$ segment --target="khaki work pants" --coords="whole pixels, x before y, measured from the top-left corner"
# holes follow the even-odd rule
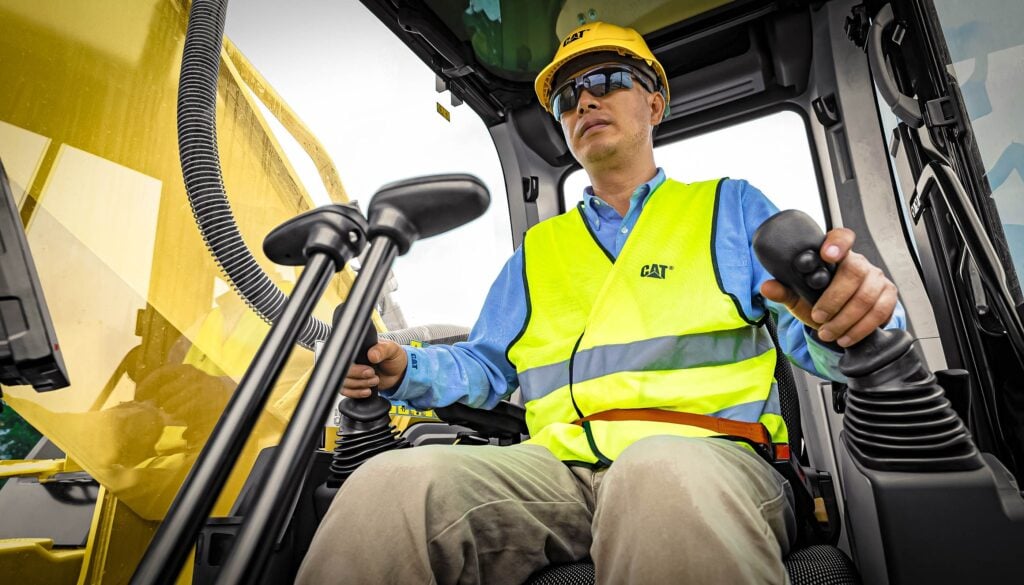
[[[655,436],[633,443],[607,470],[597,471],[563,464],[541,446],[427,446],[381,454],[364,464],[340,489],[320,527],[299,572],[298,584],[519,584],[545,566],[593,557],[598,583],[629,584],[781,584],[789,582],[782,560],[796,534],[789,483],[753,453],[726,440]]]

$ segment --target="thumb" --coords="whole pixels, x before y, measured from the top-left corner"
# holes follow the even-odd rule
[[[388,340],[384,340],[377,343],[368,350],[367,355],[370,362],[374,364],[380,364],[385,361],[392,360],[397,357],[398,352],[402,351],[399,345]]]
[[[814,321],[811,317],[812,306],[793,291],[776,280],[767,280],[760,287],[761,294],[767,299],[776,302],[785,306],[793,316],[810,327],[817,329],[820,324]]]

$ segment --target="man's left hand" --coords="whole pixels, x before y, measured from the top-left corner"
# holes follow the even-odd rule
[[[813,306],[776,280],[768,280],[761,286],[761,293],[765,298],[785,305],[794,316],[807,325],[818,330],[818,337],[825,342],[835,341],[840,347],[847,347],[860,341],[875,329],[889,323],[897,302],[897,289],[881,270],[873,265],[862,255],[851,250],[856,236],[853,231],[845,228],[837,228],[828,232],[819,252],[825,262],[837,264],[833,280]]]

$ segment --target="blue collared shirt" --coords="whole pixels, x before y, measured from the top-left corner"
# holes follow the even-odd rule
[[[520,247],[506,263],[489,291],[480,316],[466,342],[419,348],[405,347],[409,359],[406,374],[398,388],[380,393],[393,401],[405,403],[415,408],[426,409],[460,402],[476,407],[491,408],[518,388],[517,372],[507,358],[506,351],[524,326],[527,315],[527,302],[523,276],[523,255]],[[841,355],[810,338],[808,329],[782,306],[762,298],[760,285],[771,277],[754,256],[750,244],[755,229],[779,210],[760,192],[745,181],[725,179],[721,185],[714,234],[715,259],[724,292],[735,298],[748,321],[759,321],[767,310],[777,315],[780,346],[791,362],[813,374],[833,380],[845,381],[837,366]],[[617,258],[651,195],[665,180],[665,172],[659,168],[654,178],[638,187],[631,196],[629,209],[624,217],[587,187],[583,197],[583,213],[599,242],[612,256]],[[887,328],[905,328],[905,316],[902,306],[898,305]]]

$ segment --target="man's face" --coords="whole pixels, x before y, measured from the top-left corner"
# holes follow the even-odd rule
[[[651,135],[653,127],[660,121],[664,106],[664,98],[658,92],[648,92],[640,83],[634,82],[633,87],[614,90],[601,97],[596,97],[587,89],[580,89],[577,106],[561,115],[560,121],[566,141],[575,158],[586,168],[613,166],[638,152],[642,148],[653,148]],[[574,70],[571,79],[595,67],[589,67],[583,70]]]

